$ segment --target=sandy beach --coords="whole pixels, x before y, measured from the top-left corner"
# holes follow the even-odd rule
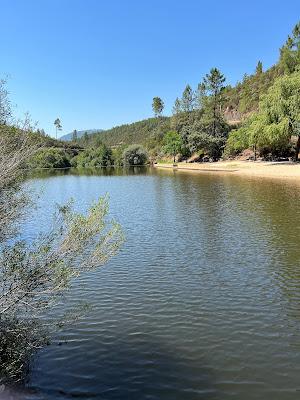
[[[155,164],[154,167],[159,168],[165,168],[191,171],[198,172],[212,172],[227,173],[233,175],[238,175],[258,177],[276,178],[296,179],[300,181],[300,163],[296,164],[292,162],[267,162],[235,161],[219,161],[221,162],[209,163],[177,163],[175,167],[171,164],[163,163]]]

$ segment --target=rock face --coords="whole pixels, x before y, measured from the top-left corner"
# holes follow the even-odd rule
[[[202,157],[197,154],[193,154],[190,158],[187,159],[187,163],[189,163],[200,162],[201,158]]]
[[[251,149],[246,149],[237,157],[236,157],[238,160],[243,161],[254,160],[254,151]]]
[[[242,114],[237,110],[230,107],[227,107],[224,113],[224,117],[226,121],[229,125],[236,125],[242,122]]]

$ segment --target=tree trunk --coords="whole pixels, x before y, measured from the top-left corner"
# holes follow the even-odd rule
[[[215,92],[214,96],[214,100],[213,113],[213,135],[215,138],[216,132],[216,117],[217,97]]]
[[[298,161],[298,157],[300,149],[300,137],[299,135],[297,140],[295,152],[295,157],[294,161],[296,162]]]

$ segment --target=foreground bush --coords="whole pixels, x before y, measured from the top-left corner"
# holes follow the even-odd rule
[[[21,170],[28,158],[45,160],[45,153],[32,148],[25,133],[14,136],[2,135],[0,130],[0,296],[0,384],[22,380],[26,373],[32,353],[47,343],[49,330],[61,323],[67,322],[66,317],[57,321],[52,319],[51,324],[47,322],[47,312],[53,308],[69,287],[71,282],[85,272],[90,271],[106,263],[118,250],[123,240],[123,236],[120,226],[108,217],[109,210],[107,197],[102,198],[89,209],[86,215],[76,213],[70,204],[59,208],[55,215],[51,229],[43,235],[37,235],[36,241],[26,242],[19,239],[18,229],[26,212],[32,212],[32,202],[22,182]]]

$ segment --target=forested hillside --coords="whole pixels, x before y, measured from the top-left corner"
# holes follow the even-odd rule
[[[218,69],[214,68],[206,75],[196,88],[187,85],[181,96],[174,101],[172,117],[163,117],[164,102],[158,97],[154,97],[152,106],[155,117],[134,123],[118,126],[108,130],[94,134],[79,140],[80,144],[86,146],[95,146],[101,142],[112,147],[129,145],[136,143],[142,144],[158,158],[164,152],[163,138],[168,131],[173,130],[180,135],[183,145],[180,154],[184,156],[188,156],[195,152],[218,158],[224,150],[227,155],[241,151],[246,147],[254,147],[253,140],[244,140],[243,144],[239,142],[237,146],[233,143],[237,133],[230,135],[231,131],[235,132],[235,128],[249,123],[248,118],[259,112],[261,102],[272,86],[283,76],[290,76],[297,73],[300,63],[299,37],[300,26],[298,23],[280,50],[278,62],[270,68],[264,71],[262,62],[258,61],[255,71],[249,75],[245,74],[241,81],[233,87],[226,84],[226,78]],[[289,138],[295,134],[295,130],[285,136],[285,144],[275,145],[276,149],[271,148],[274,141],[260,141],[259,147],[264,147],[264,153],[285,153],[290,147],[286,142],[290,143]],[[228,134],[231,138],[230,146],[224,147]]]
[[[90,135],[88,140],[92,142],[98,138],[106,144],[110,146],[114,146],[128,144],[141,143],[146,144],[152,138],[159,137],[159,135],[164,133],[170,129],[170,117],[161,117],[159,118],[151,118],[130,124],[125,124],[120,126],[114,127],[110,129]]]

